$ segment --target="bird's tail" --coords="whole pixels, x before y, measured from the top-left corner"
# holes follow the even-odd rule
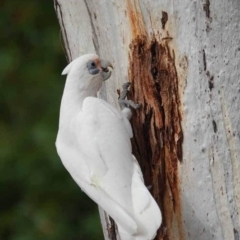
[[[133,155],[134,167],[134,172],[132,180],[132,195],[135,219],[137,224],[138,228],[136,235],[134,236],[128,234],[118,225],[118,229],[121,240],[152,240],[155,236],[157,231],[160,226],[162,221],[162,217],[161,212],[157,204],[147,188],[145,186],[141,170],[137,161]]]

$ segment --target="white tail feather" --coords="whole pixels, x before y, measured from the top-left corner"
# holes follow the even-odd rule
[[[132,181],[132,197],[133,201],[134,211],[136,222],[138,227],[137,233],[134,235],[129,235],[122,227],[118,225],[118,229],[121,239],[122,240],[152,240],[156,235],[156,230],[160,227],[162,220],[161,212],[158,206],[148,190],[145,185],[143,179],[142,173],[138,163],[133,155],[134,167],[134,171]]]

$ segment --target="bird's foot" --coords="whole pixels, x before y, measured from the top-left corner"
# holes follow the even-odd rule
[[[130,82],[127,82],[122,85],[122,89],[123,89],[118,100],[119,106],[120,104],[121,109],[127,108],[131,108],[130,107],[134,109],[137,109],[141,107],[141,104],[139,103],[135,103],[131,100],[124,99],[127,97],[128,89],[129,88],[131,84]]]

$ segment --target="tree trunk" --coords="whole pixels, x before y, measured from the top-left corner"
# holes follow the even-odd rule
[[[68,59],[72,60],[83,54],[93,52],[111,61],[114,66],[112,78],[104,85],[100,95],[118,108],[118,96],[116,90],[121,88],[121,84],[129,80],[132,84],[129,98],[142,104],[141,110],[134,111],[132,122],[134,134],[133,143],[133,152],[140,164],[145,178],[146,185],[152,185],[151,192],[159,205],[163,215],[163,222],[156,239],[173,240],[187,239],[196,240],[222,239],[229,240],[236,240],[240,238],[240,84],[240,0],[202,0],[196,1],[154,0],[100,0],[96,1],[92,0],[53,0],[61,28]],[[105,213],[101,212],[101,218],[104,228],[105,239],[118,239],[117,232],[112,220],[107,217]]]

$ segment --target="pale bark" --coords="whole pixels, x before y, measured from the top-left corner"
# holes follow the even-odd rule
[[[133,149],[142,167],[147,185],[153,185],[152,193],[159,204],[163,214],[163,223],[156,239],[227,240],[240,239],[240,71],[240,0],[204,0],[194,1],[184,0],[180,1],[170,0],[70,0],[53,0],[61,28],[68,58],[72,60],[85,53],[96,52],[103,58],[110,60],[114,66],[112,78],[106,82],[101,93],[102,97],[118,108],[118,96],[116,90],[121,88],[122,83],[128,80],[132,82],[131,97],[144,105],[139,112],[134,112],[133,119],[135,137],[133,143]],[[108,230],[114,232],[108,223],[104,224],[105,239],[116,239],[109,235]],[[101,214],[102,223],[106,221],[104,213]]]

